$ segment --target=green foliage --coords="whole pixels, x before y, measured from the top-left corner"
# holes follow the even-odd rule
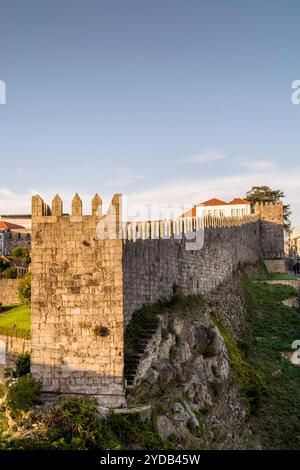
[[[133,449],[156,450],[174,449],[174,446],[168,441],[163,441],[158,435],[155,428],[155,423],[156,417],[154,412],[150,420],[142,420],[139,413],[126,414],[111,414],[106,423],[109,428],[114,434],[121,445],[121,449]]]
[[[25,376],[26,375],[30,373],[30,355],[27,351],[26,353],[19,355],[16,360],[15,367],[16,376],[19,377]]]
[[[15,268],[13,267],[9,267],[2,271],[1,276],[6,279],[15,279],[17,276],[17,272]]]
[[[247,200],[254,204],[258,202],[264,202],[262,203],[269,202],[276,203],[281,201],[285,197],[284,193],[280,190],[273,190],[267,186],[254,186],[251,190],[247,192],[246,197]],[[284,225],[287,233],[291,233],[292,229],[291,228],[291,223],[290,218],[291,214],[290,205],[284,205],[283,207],[285,224]]]
[[[17,383],[9,387],[7,397],[7,406],[10,410],[13,416],[17,417],[21,411],[28,411],[36,405],[40,403],[40,397],[42,386],[40,382],[29,376],[24,376],[19,378]]]
[[[265,375],[258,369],[252,366],[247,360],[233,338],[229,329],[224,324],[217,320],[213,320],[219,329],[224,339],[226,345],[233,374],[235,379],[239,385],[242,393],[248,399],[249,405],[249,410],[250,414],[256,412],[261,394],[267,392],[268,389]]]
[[[29,305],[31,300],[31,274],[27,273],[24,277],[20,279],[18,293],[19,291],[19,298],[21,303],[24,304]]]
[[[17,247],[12,249],[11,251],[11,255],[14,260],[19,260],[23,261],[26,265],[29,265],[31,261],[30,252],[30,250],[25,246],[20,246],[22,247]]]
[[[185,296],[177,292],[176,291],[170,300],[161,300],[153,304],[143,306],[143,307],[135,312],[134,313],[131,320],[127,326],[125,334],[125,355],[135,354],[139,347],[141,335],[147,330],[157,330],[159,323],[158,315],[165,313],[179,313],[183,315],[187,313],[190,315],[193,310],[198,310],[203,307],[204,301],[201,295]]]
[[[300,382],[300,370],[283,357],[283,352],[290,351],[293,341],[300,338],[300,331],[299,312],[282,304],[282,301],[296,294],[296,290],[289,286],[261,284],[245,279],[244,284],[247,296],[246,301],[246,306],[248,313],[247,325],[248,331],[246,339],[250,345],[249,358],[251,365],[263,375],[268,384],[268,394],[263,394],[256,398],[259,402],[259,412],[252,417],[251,423],[254,433],[258,435],[262,446],[267,449],[298,449],[300,445],[300,402],[299,398]]]
[[[21,337],[25,339],[30,339],[30,319],[31,313],[29,305],[9,305],[1,308],[0,323],[0,333],[8,336],[12,336]]]
[[[6,390],[4,385],[2,384],[0,384],[0,398],[3,398],[5,394],[5,392]]]
[[[9,267],[9,262],[4,258],[0,258],[0,274]]]
[[[263,281],[272,280],[295,280],[295,276],[290,275],[285,273],[272,273],[266,272],[252,279],[257,280]]]
[[[48,414],[45,418],[45,423],[47,427],[48,445],[45,441],[42,445],[46,448],[56,449],[101,450],[136,449],[158,450],[161,449],[171,449],[170,443],[160,439],[155,429],[155,418],[154,414],[150,420],[143,421],[139,413],[127,414],[117,414],[113,413],[105,418],[101,418],[98,414],[95,401],[84,398],[73,397],[62,399],[58,404],[54,405]],[[38,448],[42,444],[31,442],[30,448]]]
[[[46,419],[46,424],[48,428],[48,436],[50,441],[55,443],[59,447],[62,445],[72,449],[74,445],[77,449],[94,449],[105,448],[103,436],[110,448],[114,448],[116,444],[111,433],[107,432],[104,437],[102,434],[102,423],[99,418],[96,408],[96,404],[91,400],[83,398],[67,398],[62,400],[53,407]]]
[[[250,191],[248,191],[246,195],[246,199],[250,202],[254,203],[259,202],[269,202],[276,203],[281,201],[281,199],[285,197],[284,193],[280,190],[273,190],[267,186],[253,186]]]

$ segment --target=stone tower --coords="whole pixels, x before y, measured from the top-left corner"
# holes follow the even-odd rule
[[[123,307],[122,241],[118,231],[121,219],[121,198],[118,194],[114,196],[107,214],[102,216],[102,199],[97,195],[92,199],[91,215],[83,215],[81,198],[76,194],[72,202],[72,215],[63,214],[63,203],[58,195],[54,198],[51,210],[38,195],[32,198],[32,283],[31,374],[42,382],[44,391],[65,394],[89,395],[95,397],[100,405],[114,407],[125,404],[123,376],[124,357],[123,334],[124,327]],[[115,233],[107,233],[106,226]]]
[[[263,258],[267,260],[278,259],[283,259],[285,255],[284,254],[284,215],[282,202],[277,203],[257,203],[254,207],[254,213],[259,216],[260,220],[261,233],[260,234]]]

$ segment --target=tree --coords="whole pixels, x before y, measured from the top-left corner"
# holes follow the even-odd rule
[[[274,203],[281,202],[282,199],[285,198],[284,192],[280,190],[273,190],[267,186],[253,186],[251,190],[246,193],[246,199],[253,204],[260,202],[270,202]],[[291,214],[290,205],[283,205],[284,219],[284,228],[289,235],[292,231],[290,218]]]
[[[20,279],[19,286],[19,298],[22,304],[30,304],[31,298],[31,274],[28,272],[25,276]]]
[[[16,247],[11,250],[11,255],[14,260],[21,260],[27,265],[29,265],[31,261],[30,252],[30,250],[25,246],[19,246],[21,247]]]

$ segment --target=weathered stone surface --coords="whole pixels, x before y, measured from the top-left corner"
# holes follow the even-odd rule
[[[0,278],[0,304],[4,305],[7,304],[17,304],[19,301],[18,292],[19,280],[17,279],[8,279]]]
[[[98,400],[99,405],[111,407],[120,406],[125,403],[123,374],[124,358],[123,331],[124,327],[123,306],[122,240],[99,239],[96,233],[97,223],[106,217],[97,215],[81,216],[82,204],[77,194],[72,201],[72,216],[61,216],[45,215],[39,199],[37,199],[32,221],[33,244],[32,257],[32,272],[31,371],[33,376],[42,381],[44,391],[65,394],[92,395]]]

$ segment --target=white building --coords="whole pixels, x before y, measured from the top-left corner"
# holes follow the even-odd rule
[[[190,217],[194,216],[199,217],[209,216],[214,217],[240,217],[252,214],[251,213],[251,206],[250,202],[244,199],[238,198],[234,199],[228,203],[222,200],[215,198],[209,200],[194,206],[191,210],[188,211],[183,214],[184,217]]]
[[[16,215],[12,214],[14,215],[1,215],[0,217],[0,221],[9,222],[13,224],[19,225],[26,229],[30,230],[31,228],[31,215],[29,214]]]

